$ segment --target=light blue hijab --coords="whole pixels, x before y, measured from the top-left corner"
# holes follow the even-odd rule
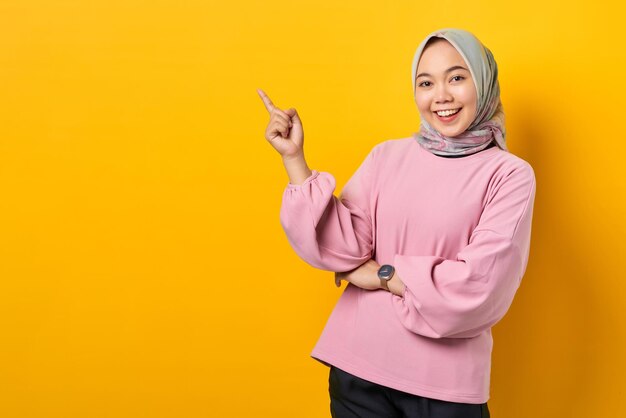
[[[477,90],[477,109],[475,118],[466,131],[454,137],[446,137],[433,128],[420,116],[421,127],[419,132],[414,134],[415,139],[424,147],[434,154],[448,156],[472,154],[487,148],[494,140],[501,149],[508,151],[505,140],[504,112],[501,104],[497,64],[490,50],[486,47],[471,33],[462,29],[446,28],[431,33],[419,45],[413,59],[412,74],[413,94],[415,94],[415,81],[418,63],[424,48],[430,38],[435,37],[446,39],[460,54],[468,66]]]

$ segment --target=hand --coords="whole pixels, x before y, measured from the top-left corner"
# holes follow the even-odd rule
[[[375,290],[381,288],[380,280],[377,273],[380,266],[377,262],[371,259],[355,269],[345,272],[335,272],[335,283],[337,287],[340,287],[341,280],[345,280],[363,289],[370,290]]]
[[[296,157],[303,154],[303,144],[304,140],[303,127],[297,111],[293,108],[283,111],[275,106],[269,98],[261,89],[256,89],[270,115],[270,120],[265,132],[265,137],[276,150],[285,158]]]

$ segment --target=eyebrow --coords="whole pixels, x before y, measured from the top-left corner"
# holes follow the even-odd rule
[[[453,66],[446,70],[445,73],[448,73],[458,69],[462,69],[468,71],[467,68],[460,66]],[[431,76],[430,74],[426,73],[421,73],[417,75],[416,79],[423,76]]]

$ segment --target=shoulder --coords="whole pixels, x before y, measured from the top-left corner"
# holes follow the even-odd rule
[[[405,137],[403,138],[392,138],[384,140],[377,144],[374,148],[379,150],[379,152],[401,152],[414,145],[414,139],[411,137]]]
[[[405,138],[401,139],[387,139],[373,145],[366,154],[364,162],[370,164],[377,164],[377,161],[388,160],[395,154],[401,155],[405,153],[404,149],[409,145],[408,141],[405,141],[411,138]]]
[[[510,152],[499,149],[494,158],[488,163],[493,164],[497,167],[500,174],[506,177],[514,177],[518,179],[524,179],[534,185],[536,180],[534,170],[531,164],[526,160]]]
[[[370,152],[371,155],[376,158],[381,155],[384,155],[385,160],[391,159],[395,155],[406,155],[407,152],[413,144],[414,140],[410,136],[405,138],[396,138],[388,139],[384,140],[373,146]]]
[[[372,147],[366,157],[364,163],[377,173],[379,169],[386,171],[391,167],[398,167],[402,159],[407,157],[410,144],[409,140],[412,138],[402,138],[400,139],[387,139],[379,142]]]
[[[525,207],[531,206],[536,192],[536,182],[534,170],[531,164],[522,158],[508,151],[498,149],[493,158],[487,159],[486,163],[493,166],[490,168],[491,174],[487,193],[488,201],[494,200],[507,205],[514,202]]]

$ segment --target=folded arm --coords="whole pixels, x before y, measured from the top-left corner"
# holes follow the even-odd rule
[[[292,247],[303,260],[314,267],[325,270],[338,272],[347,271],[357,267],[371,258],[373,251],[373,224],[370,207],[371,203],[371,187],[377,147],[374,147],[344,187],[340,197],[335,197],[333,193],[336,187],[335,179],[330,173],[313,170],[311,175],[300,185],[288,184],[284,192],[280,213],[281,224]]]
[[[497,323],[508,310],[526,269],[529,253],[532,216],[535,193],[535,178],[531,165],[524,165],[517,168],[504,179],[484,209],[478,224],[474,230],[467,245],[452,259],[429,255],[410,255],[396,254],[393,261],[398,275],[405,287],[403,296],[393,295],[393,304],[398,317],[405,327],[415,333],[432,338],[468,338],[477,336]]]

